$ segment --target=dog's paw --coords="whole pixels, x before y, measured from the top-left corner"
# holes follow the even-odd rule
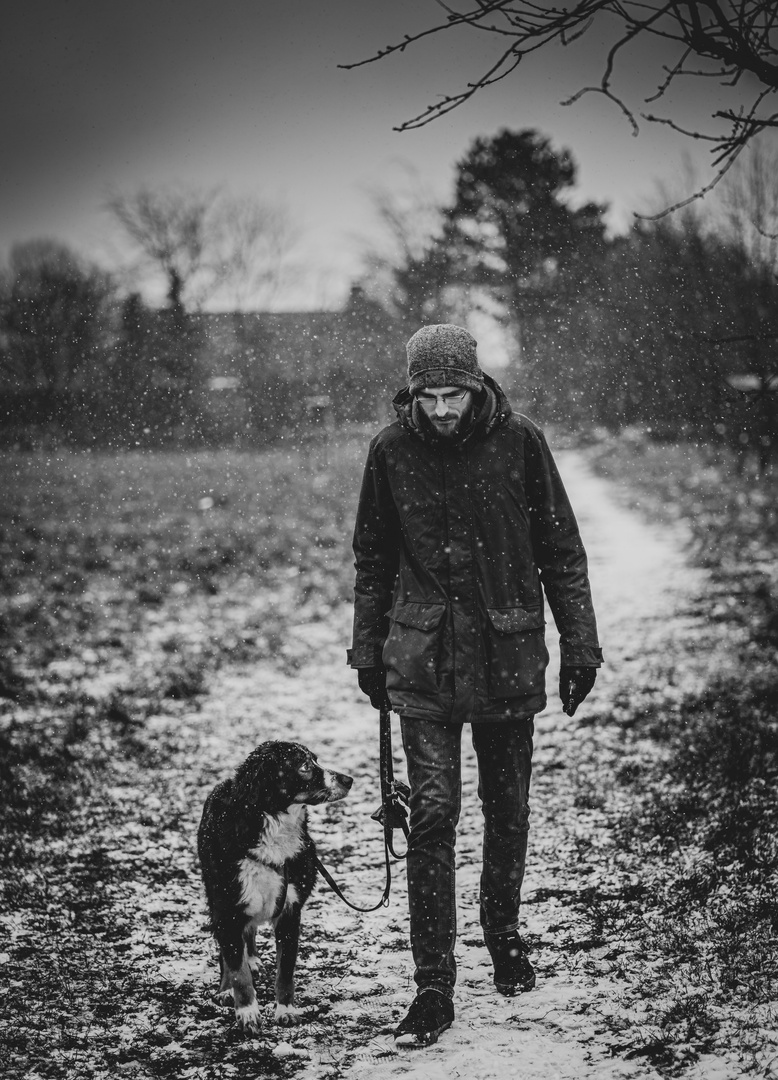
[[[232,989],[225,989],[217,992],[215,996],[215,1000],[218,1004],[226,1006],[234,1004],[233,1003],[234,998]]]
[[[258,1002],[255,999],[251,1004],[234,1009],[237,1022],[244,1030],[249,1030],[253,1032],[258,1032],[260,1025],[260,1011]]]
[[[253,975],[259,972],[261,964],[258,956],[254,955],[249,955],[247,958],[248,966]]]
[[[278,1025],[283,1026],[292,1026],[300,1024],[304,1022],[308,1014],[309,1010],[291,1005],[285,1005],[277,1003],[275,1006],[275,1020]]]

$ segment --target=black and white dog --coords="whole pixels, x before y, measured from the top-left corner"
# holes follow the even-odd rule
[[[219,995],[224,1002],[232,999],[239,1024],[255,1031],[259,1023],[259,1008],[251,977],[258,965],[255,942],[258,925],[269,922],[274,925],[277,955],[275,990],[275,1019],[281,1025],[298,1023],[303,1011],[294,1008],[294,978],[302,908],[314,886],[316,875],[315,846],[307,831],[307,805],[336,801],[346,796],[353,782],[351,776],[321,769],[313,752],[298,743],[275,741],[260,744],[237,769],[233,777],[220,783],[206,799],[198,834],[198,850],[210,917],[210,928],[220,948],[221,980]]]

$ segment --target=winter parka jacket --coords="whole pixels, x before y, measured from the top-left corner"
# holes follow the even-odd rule
[[[348,660],[353,668],[386,665],[387,689],[394,710],[403,716],[455,723],[529,718],[546,706],[545,671],[549,659],[544,637],[544,591],[560,634],[562,664],[600,666],[601,657],[587,573],[587,561],[574,515],[542,431],[525,417],[514,413],[500,387],[486,375],[486,397],[464,438],[450,444],[427,432],[407,387],[393,399],[398,418],[372,440],[364,473],[353,540],[356,571],[353,645]]]

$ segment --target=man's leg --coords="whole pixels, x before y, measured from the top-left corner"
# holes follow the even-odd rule
[[[401,724],[410,788],[410,833],[407,864],[411,945],[416,968],[415,979],[420,991],[431,987],[452,998],[456,975],[454,952],[456,936],[455,854],[456,829],[461,805],[461,726],[414,719],[402,719]]]
[[[529,825],[529,795],[533,746],[534,724],[532,719],[513,722],[473,724],[472,733],[479,769],[479,790],[484,818],[483,864],[481,882],[481,920],[486,942],[495,964],[495,982],[502,993],[512,993],[534,986],[534,974],[527,960],[518,933],[521,892],[525,868]]]

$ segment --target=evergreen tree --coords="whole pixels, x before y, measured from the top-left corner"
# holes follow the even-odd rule
[[[570,152],[554,150],[548,140],[533,130],[514,132],[504,129],[491,138],[477,138],[457,166],[454,203],[447,211],[443,244],[454,275],[476,289],[485,289],[505,307],[521,344],[522,379],[534,404],[549,413],[577,408],[573,392],[587,358],[582,352],[582,344],[587,338],[588,300],[601,282],[605,248],[604,206],[590,203],[573,209],[569,197],[575,187],[576,169]]]

